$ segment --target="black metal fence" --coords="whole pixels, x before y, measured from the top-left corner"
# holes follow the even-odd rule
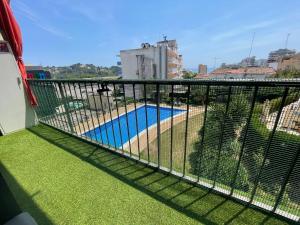
[[[299,221],[300,211],[300,93],[300,81],[235,81],[231,80],[167,81],[132,81],[118,80],[114,81],[80,80],[30,80],[29,82],[38,100],[36,111],[40,121],[47,124],[135,159],[216,191],[294,220]]]

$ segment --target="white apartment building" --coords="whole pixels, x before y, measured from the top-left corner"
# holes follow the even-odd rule
[[[166,37],[163,41],[157,42],[157,45],[155,46],[148,43],[142,43],[140,48],[136,49],[122,50],[120,52],[121,63],[122,69],[122,79],[177,79],[181,78],[182,74],[182,55],[178,55],[178,48],[176,40],[167,40]],[[132,90],[126,88],[125,93],[127,93],[126,96],[132,96]],[[140,90],[136,90],[137,96],[138,98],[142,92]]]
[[[148,43],[142,43],[140,48],[137,49],[121,50],[120,53],[122,69],[122,78],[125,79],[174,79],[182,77],[182,56],[178,54],[178,49],[177,45],[176,40],[165,40],[156,43],[158,44],[155,46]]]

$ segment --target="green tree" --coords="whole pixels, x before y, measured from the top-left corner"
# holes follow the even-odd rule
[[[300,71],[294,68],[290,68],[292,69],[279,70],[276,72],[275,77],[276,78],[300,78]]]
[[[191,90],[190,101],[192,104],[199,105],[204,105],[206,97],[206,89],[202,88],[193,88],[192,86]]]
[[[206,121],[206,125],[199,132],[199,141],[194,146],[194,151],[189,155],[189,159],[191,166],[191,173],[208,179],[212,179],[216,178],[218,182],[227,185],[231,184],[237,164],[238,154],[240,150],[240,144],[238,140],[238,132],[246,121],[249,111],[249,101],[244,94],[231,92],[232,94],[227,113],[226,112],[226,108],[227,100],[223,103],[214,102],[209,105]],[[235,184],[235,187],[243,190],[247,190],[249,186],[247,168],[241,163]],[[201,140],[203,132],[205,133],[203,143],[201,145]],[[220,150],[219,148],[220,142],[222,138],[223,134],[223,142]],[[220,163],[217,170],[215,172],[217,163]],[[200,168],[197,167],[200,162]]]
[[[183,71],[183,76],[181,76],[185,79],[191,79],[195,77],[196,75],[196,73],[189,71]]]

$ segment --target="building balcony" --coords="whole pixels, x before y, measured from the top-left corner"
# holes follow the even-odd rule
[[[287,224],[299,222],[300,206],[299,174],[300,168],[300,144],[299,129],[292,122],[291,115],[298,115],[300,94],[298,81],[222,81],[204,80],[198,81],[176,80],[169,81],[141,80],[137,81],[115,80],[29,80],[29,84],[38,100],[38,105],[35,109],[40,124],[0,138],[0,172],[11,194],[10,206],[5,208],[6,213],[2,223],[21,211],[29,212],[38,224]],[[130,90],[130,96],[126,94]]]

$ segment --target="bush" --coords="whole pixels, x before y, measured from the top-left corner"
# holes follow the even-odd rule
[[[216,165],[218,158],[218,149],[205,146],[204,145],[202,159],[200,162],[200,167],[198,170],[198,164],[199,160],[197,151],[192,152],[189,157],[191,168],[190,172],[201,177],[212,180],[216,178],[217,182],[225,185],[230,186],[233,180],[237,166],[237,160],[233,157],[240,147],[238,142],[233,141],[229,141],[223,144],[221,151],[221,156],[220,154],[219,165],[216,169]],[[248,174],[247,170],[243,164],[241,164],[238,173],[234,186],[235,188],[246,191],[249,189]],[[195,149],[201,151],[201,145],[199,142],[195,144]]]
[[[210,179],[216,178],[218,182],[226,185],[230,185],[234,176],[237,164],[237,157],[240,150],[240,144],[237,139],[237,130],[241,128],[245,121],[249,112],[249,104],[248,100],[244,95],[239,93],[240,94],[233,94],[229,106],[227,114],[225,113],[226,109],[226,101],[223,103],[217,103],[215,102],[210,104],[206,120],[206,126],[199,131],[199,141],[195,144],[193,152],[189,156],[191,167],[191,173]],[[241,164],[236,181],[235,187],[242,190],[247,190],[249,186],[248,177],[248,173],[245,166]],[[199,150],[203,152],[203,158],[201,161],[200,171],[197,167],[199,159],[198,154]],[[204,147],[202,147],[200,142],[203,129],[205,129]],[[224,136],[219,156],[219,146],[222,134]],[[216,169],[216,164],[219,160],[219,165]]]
[[[257,94],[257,95],[256,99],[261,103],[265,102],[266,100],[270,100],[278,98],[282,96],[284,91],[284,88],[280,87],[273,87],[269,88],[260,88]]]
[[[290,167],[291,160],[296,153],[300,145],[300,137],[292,134],[287,133],[283,131],[276,131],[273,137],[269,152],[266,157],[267,157],[266,163],[264,167],[263,173],[260,179],[261,187],[266,191],[273,193],[277,185],[281,185],[282,181],[285,177],[286,172]],[[253,180],[257,175],[258,170],[260,169],[263,158],[269,139],[271,131],[267,129],[266,125],[260,122],[259,114],[254,114],[251,120],[249,127],[248,133],[245,144],[245,155],[248,155],[247,159],[244,159],[244,163],[250,172],[250,179]],[[290,182],[290,199],[296,200],[295,198],[293,199],[293,193],[299,188],[296,180],[295,179]],[[295,167],[298,170],[300,170],[300,161]],[[244,137],[244,132],[243,130],[241,137]]]
[[[293,68],[292,69],[278,70],[275,75],[276,78],[300,78],[300,71]]]
[[[191,89],[190,103],[197,105],[204,105],[206,97],[206,90],[202,88],[198,88],[194,89]]]
[[[282,97],[280,97],[275,99],[274,99],[270,101],[270,111],[271,113],[274,112],[278,111],[282,100]],[[291,95],[287,96],[285,102],[284,101],[284,106],[288,105],[296,101],[300,98],[300,93],[298,92],[293,92],[295,93],[291,93]]]

